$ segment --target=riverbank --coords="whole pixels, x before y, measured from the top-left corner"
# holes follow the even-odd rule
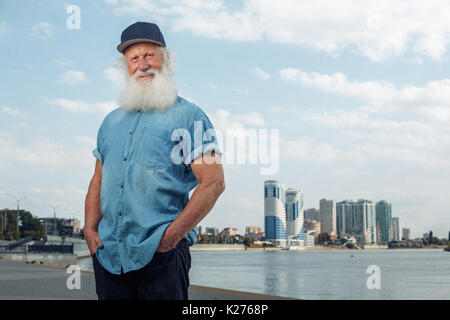
[[[97,296],[95,292],[95,281],[93,273],[89,271],[80,271],[80,289],[69,289],[67,285],[68,280],[74,273],[67,273],[67,269],[63,267],[52,267],[39,264],[30,264],[13,261],[0,260],[0,300],[97,300]],[[191,285],[189,288],[189,300],[293,300],[289,298],[253,293],[249,292],[214,288],[205,286]]]
[[[44,254],[22,253],[2,253],[0,256],[0,260],[12,262],[16,262],[20,263],[42,265],[53,267],[61,268],[65,267],[69,265],[76,265],[79,257],[73,254]]]
[[[247,247],[243,245],[212,244],[196,244],[190,247],[190,252],[225,251],[280,251],[285,249],[281,247]],[[352,248],[348,248],[344,245],[339,246],[315,246],[311,247],[297,248],[291,247],[288,251],[312,251],[319,250],[317,251],[330,250],[383,250],[388,249],[388,247],[379,245],[366,246],[363,248],[356,247]]]

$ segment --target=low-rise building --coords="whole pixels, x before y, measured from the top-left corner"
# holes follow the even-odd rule
[[[217,227],[206,227],[205,229],[205,233],[210,235],[215,236],[219,234],[219,228]]]
[[[52,218],[39,218],[40,222],[44,225],[46,235],[67,236],[73,236],[78,237],[81,231],[80,221],[78,219]]]
[[[227,227],[228,228],[224,228],[220,233],[220,235],[227,237],[235,236],[239,234],[238,230],[237,228]]]
[[[306,231],[313,231],[314,233],[314,240],[316,244],[318,241],[318,236],[321,232],[321,224],[319,221],[315,220],[307,219],[309,220],[305,220],[304,224],[304,228]]]
[[[307,230],[305,233],[305,247],[314,247],[315,243],[315,234],[314,230]]]
[[[398,241],[392,241],[388,242],[388,247],[389,249],[400,248],[423,248],[423,241],[421,240],[400,240]]]

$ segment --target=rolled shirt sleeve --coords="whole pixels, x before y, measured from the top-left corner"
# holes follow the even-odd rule
[[[188,164],[192,163],[196,159],[202,156],[202,155],[213,151],[221,155],[223,154],[221,150],[219,145],[216,131],[213,125],[207,116],[202,112],[196,119],[191,127],[190,126],[189,132],[191,140],[190,153],[185,156],[184,162]]]
[[[93,156],[103,164],[103,156],[101,151],[102,149],[103,136],[102,133],[102,126],[100,126],[97,136],[97,146],[92,152]]]
[[[94,157],[98,160],[103,163],[103,160],[101,154],[98,149],[98,147],[96,148],[92,151]]]

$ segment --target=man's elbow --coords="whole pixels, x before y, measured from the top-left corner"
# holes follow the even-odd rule
[[[215,185],[215,189],[217,197],[218,197],[225,191],[226,185],[225,187],[225,182],[223,178],[218,178],[216,181]]]

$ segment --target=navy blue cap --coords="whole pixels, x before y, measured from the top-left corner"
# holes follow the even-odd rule
[[[144,22],[136,22],[128,27],[122,32],[121,37],[121,42],[117,48],[119,52],[123,53],[126,48],[136,43],[145,42],[154,43],[164,47],[166,47],[165,41],[163,36],[159,28],[156,24],[152,23]]]

